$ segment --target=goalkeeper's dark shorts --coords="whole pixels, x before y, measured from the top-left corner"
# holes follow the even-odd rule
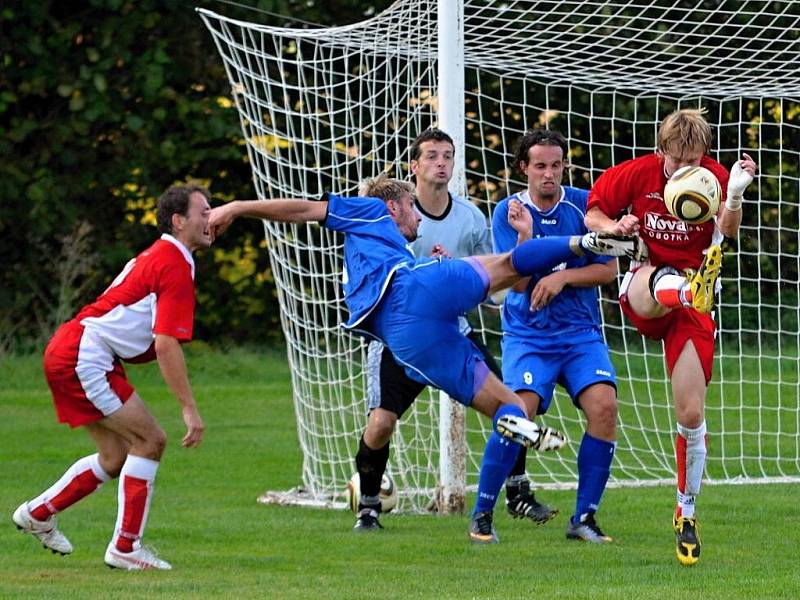
[[[410,378],[403,367],[397,363],[389,349],[379,342],[372,342],[369,347],[367,362],[367,388],[368,412],[379,407],[396,414],[400,419],[426,386]],[[466,336],[480,349],[483,354],[484,361],[488,367],[498,378],[502,378],[501,370],[494,357],[489,350],[483,343],[479,334],[473,330]]]

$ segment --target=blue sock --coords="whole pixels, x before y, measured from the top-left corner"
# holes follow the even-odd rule
[[[476,504],[472,514],[493,510],[498,496],[508,475],[516,462],[520,449],[519,445],[505,439],[493,430],[487,441],[481,465]],[[520,407],[505,404],[500,407],[493,418],[493,426],[496,427],[497,420],[504,415],[510,415],[525,417],[524,411]]]
[[[521,275],[527,276],[534,275],[545,270],[549,270],[560,263],[576,256],[570,245],[570,236],[552,236],[554,237],[536,238],[523,243],[511,250],[511,258],[514,269]]]
[[[572,522],[578,522],[582,515],[591,512],[596,512],[598,508],[610,474],[610,466],[613,459],[616,443],[595,438],[587,433],[585,433],[582,440],[578,455],[577,462],[579,477],[576,504],[576,511]]]

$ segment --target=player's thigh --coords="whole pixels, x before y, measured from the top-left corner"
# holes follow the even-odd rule
[[[649,285],[650,277],[656,268],[648,265],[640,268],[630,274],[630,278],[626,275],[627,282],[624,279],[620,293],[625,296],[630,307],[634,313],[641,317],[650,318],[654,318],[662,316],[669,311],[657,303],[651,295]]]
[[[534,347],[522,336],[504,336],[502,342],[502,359],[503,381],[513,392],[527,391],[535,393],[540,399],[537,408],[537,414],[544,414],[551,404],[555,386],[561,369],[561,358],[558,353],[542,351]]]
[[[488,285],[478,268],[465,259],[449,259],[424,264],[406,272],[399,272],[401,279],[399,283],[403,286],[404,306],[401,311],[413,315],[425,318],[442,319],[455,318],[474,308],[487,297]]]
[[[616,405],[616,371],[610,358],[608,348],[602,339],[570,345],[562,355],[560,380],[576,406],[586,411],[586,403],[596,398],[606,399],[613,398]],[[598,388],[587,395],[586,392],[598,384],[605,384],[606,388]]]
[[[691,339],[684,347],[675,364],[671,379],[676,415],[678,422],[687,427],[699,427],[704,419],[704,404],[707,389],[705,375],[699,356]]]
[[[120,436],[132,447],[139,447],[143,446],[163,448],[166,440],[166,435],[146,406],[140,396],[134,392],[128,400],[116,411],[97,423],[99,425]]]

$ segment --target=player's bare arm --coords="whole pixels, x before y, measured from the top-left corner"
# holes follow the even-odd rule
[[[631,214],[624,215],[619,220],[615,220],[609,217],[598,207],[593,207],[588,210],[585,217],[585,224],[588,229],[594,231],[608,231],[616,234],[631,235],[638,233],[639,229],[639,221],[637,217]]]
[[[182,441],[182,446],[186,448],[198,446],[202,440],[205,427],[198,411],[189,380],[183,352],[177,339],[171,336],[156,333],[155,340],[155,349],[159,366],[165,382],[181,406],[183,420],[187,428],[187,432]]]
[[[242,201],[234,201],[219,207],[213,208],[209,216],[209,227],[215,236],[222,234],[234,220],[240,217],[262,218],[273,221],[299,223],[324,220],[327,213],[327,201],[313,201],[301,199],[274,199],[272,200]]]
[[[517,245],[518,245],[532,238],[532,228],[533,224],[531,212],[524,207],[522,203],[516,200],[511,200],[508,205],[508,215],[507,219],[509,224],[517,233]],[[524,278],[511,287],[516,292],[524,292],[527,288],[530,278]]]
[[[732,165],[729,181],[727,197],[720,210],[717,221],[717,225],[721,232],[727,237],[733,238],[737,237],[742,218],[742,204],[744,191],[752,181],[757,170],[757,165],[750,155],[743,153],[742,158]]]
[[[579,287],[595,287],[609,283],[616,277],[617,269],[617,261],[611,261],[604,264],[594,264],[583,267],[564,269],[553,273],[539,280],[531,293],[530,311],[539,310],[551,302],[566,286]]]

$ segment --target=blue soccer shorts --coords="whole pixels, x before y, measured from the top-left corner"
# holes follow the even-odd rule
[[[409,268],[401,268],[394,274],[390,287],[369,318],[368,329],[389,347],[396,360],[413,380],[442,390],[464,405],[469,405],[477,392],[482,386],[489,372],[480,349],[460,331],[458,317],[484,300],[487,293],[487,277],[466,260],[443,259]]]
[[[610,359],[607,346],[602,340],[571,344],[567,343],[557,349],[549,348],[545,351],[532,344],[526,337],[505,335],[502,339],[502,366],[504,383],[514,391],[532,391],[542,398],[536,414],[544,414],[548,409],[552,400],[556,383],[563,385],[576,407],[580,408],[577,400],[581,393],[590,386],[599,383],[606,383],[616,388],[616,373]]]

